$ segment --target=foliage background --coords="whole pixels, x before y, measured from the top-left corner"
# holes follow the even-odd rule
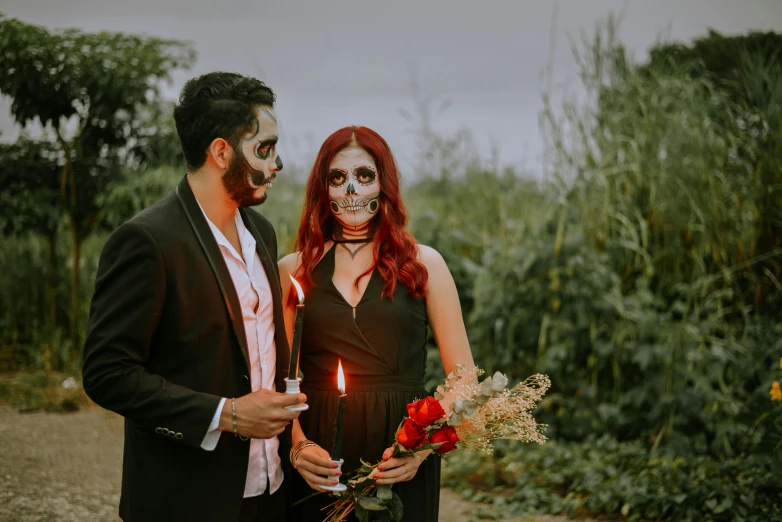
[[[632,63],[610,20],[596,29],[594,38],[573,43],[588,100],[554,106],[549,92],[540,125],[548,143],[548,178],[537,182],[476,155],[468,133],[439,137],[421,125],[421,152],[414,175],[404,180],[413,235],[443,254],[456,281],[476,363],[490,372],[501,370],[517,381],[534,372],[548,373],[554,385],[538,414],[552,440],[541,448],[498,444],[494,457],[456,453],[445,462],[444,483],[462,491],[465,497],[492,503],[494,516],[517,513],[611,514],[634,520],[767,520],[782,517],[782,402],[769,391],[782,374],[782,94],[781,35],[769,33],[727,37],[714,32],[690,44],[659,44],[644,63]],[[20,22],[0,19],[0,91],[19,100],[19,123],[36,119],[50,130],[40,141],[26,137],[0,148],[0,369],[19,376],[1,383],[0,395],[23,408],[73,409],[80,396],[19,392],[56,386],[64,375],[79,376],[80,345],[99,253],[108,233],[175,185],[184,173],[169,110],[152,87],[176,67],[187,68],[196,57],[185,44],[111,35],[49,34]],[[27,70],[69,86],[84,84],[56,107],[9,71],[30,60],[30,46],[39,45],[38,60],[61,61],[50,49],[64,40],[92,43],[82,62],[65,64],[71,75]],[[290,251],[299,216],[307,165],[286,160],[286,169],[261,210],[276,226],[282,255]],[[146,71],[122,77],[127,51],[158,57]],[[101,83],[91,68],[104,59],[110,53],[122,86]],[[428,360],[428,387],[433,388],[443,376],[433,342]],[[66,179],[79,181],[76,201],[66,189]],[[428,121],[428,105],[418,104],[421,122]]]

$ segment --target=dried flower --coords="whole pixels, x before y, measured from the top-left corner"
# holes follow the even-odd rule
[[[442,394],[441,402],[450,413],[447,418],[448,425],[456,427],[462,448],[480,450],[490,454],[493,450],[491,440],[504,439],[511,439],[542,444],[547,440],[543,433],[546,426],[537,424],[531,412],[550,387],[550,381],[547,376],[538,374],[530,377],[510,390],[506,389],[508,380],[506,376],[498,372],[478,383],[478,377],[484,372],[477,368],[468,369],[457,369],[456,376],[450,376],[452,386]],[[475,402],[476,412],[474,416],[465,415],[467,402]],[[458,375],[461,379],[455,380]]]
[[[543,435],[546,426],[537,423],[531,413],[551,385],[548,376],[537,374],[511,388],[498,393],[483,406],[472,419],[466,419],[456,428],[462,448],[478,450],[490,454],[494,451],[491,441],[501,439],[509,439],[542,444],[548,439]]]

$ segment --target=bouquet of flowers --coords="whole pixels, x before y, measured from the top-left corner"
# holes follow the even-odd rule
[[[477,378],[485,372],[477,368],[467,369],[458,364],[456,370],[450,374],[432,397],[428,397],[407,405],[408,416],[400,423],[393,446],[393,457],[411,456],[422,451],[431,451],[443,455],[457,449],[470,449],[492,454],[492,440],[507,439],[543,444],[547,440],[544,435],[545,425],[537,424],[531,413],[551,385],[546,375],[536,374],[508,390],[508,377],[498,372],[479,383]],[[359,521],[381,520],[401,522],[404,510],[401,499],[392,489],[392,485],[376,485],[371,475],[381,462],[373,464],[362,461],[362,467],[349,475],[345,484],[348,488],[329,508],[327,522],[342,522],[354,509]]]

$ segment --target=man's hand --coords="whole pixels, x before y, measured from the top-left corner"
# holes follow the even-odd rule
[[[306,402],[306,396],[302,393],[293,395],[274,392],[266,389],[262,389],[236,399],[235,403],[237,431],[239,435],[250,438],[261,439],[273,438],[283,432],[287,424],[298,417],[300,412],[288,410],[284,407]],[[227,432],[233,432],[231,402],[229,398],[224,404],[219,425],[219,430]]]
[[[339,482],[327,479],[328,476],[338,476],[342,474],[341,472],[336,470],[337,464],[331,461],[329,453],[319,446],[310,446],[301,450],[293,465],[311,488],[317,491],[322,491],[317,485],[334,486]]]

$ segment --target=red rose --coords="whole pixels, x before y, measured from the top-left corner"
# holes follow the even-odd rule
[[[410,419],[405,419],[404,423],[399,429],[396,435],[396,439],[399,444],[407,449],[414,449],[420,446],[425,441],[426,433],[422,428],[418,426]]]
[[[430,434],[429,442],[432,444],[443,443],[435,451],[440,454],[444,454],[453,450],[456,449],[456,443],[459,439],[455,428],[451,426],[447,426]]]
[[[445,412],[439,402],[432,397],[427,397],[423,399],[407,405],[408,416],[420,427],[426,427],[431,426],[437,420],[445,416]]]

